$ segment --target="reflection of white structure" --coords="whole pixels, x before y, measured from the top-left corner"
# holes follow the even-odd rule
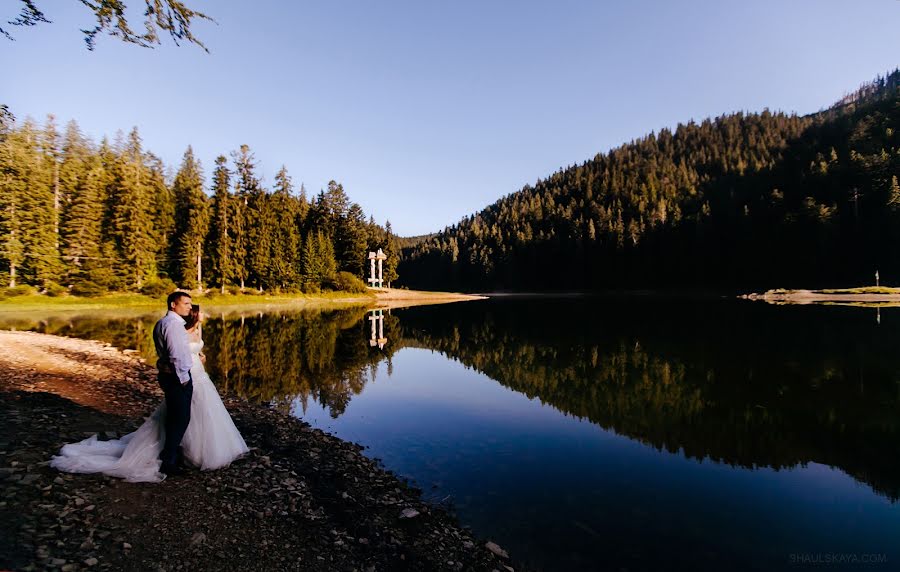
[[[378,252],[368,252],[368,258],[370,261],[370,277],[368,281],[372,287],[383,287],[383,262],[387,257],[379,247]],[[377,278],[376,275],[376,260],[377,262]]]
[[[371,324],[371,336],[369,342],[371,348],[376,346],[381,350],[387,342],[387,339],[384,335],[384,317],[383,310],[373,310],[369,317]]]

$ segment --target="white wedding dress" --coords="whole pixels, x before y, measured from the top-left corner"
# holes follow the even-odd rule
[[[160,462],[158,458],[165,440],[164,418],[166,409],[164,400],[157,410],[135,431],[116,440],[100,441],[95,435],[80,442],[63,446],[59,455],[52,458],[50,465],[61,471],[73,473],[102,473],[134,482],[160,482],[166,477],[159,472]],[[193,386],[190,421],[182,442],[185,461],[203,470],[211,470],[225,467],[249,450],[244,440],[235,426],[199,357],[204,344],[202,340],[189,343],[193,359],[191,371]]]

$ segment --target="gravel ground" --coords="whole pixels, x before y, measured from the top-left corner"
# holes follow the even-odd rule
[[[103,438],[116,438],[137,428],[163,397],[155,382],[155,370],[134,355],[101,343],[32,333],[0,331],[0,480],[3,484],[0,502],[0,569],[35,570],[339,570],[343,571],[514,570],[504,550],[492,542],[476,539],[442,508],[423,502],[419,492],[360,453],[362,447],[339,439],[274,410],[226,397],[225,402],[252,451],[226,469],[209,472],[194,471],[158,484],[133,484],[98,475],[67,475],[49,468],[48,460],[64,443],[77,441],[97,432]]]

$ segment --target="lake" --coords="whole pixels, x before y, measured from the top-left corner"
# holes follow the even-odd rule
[[[832,306],[774,306],[739,300],[670,298],[522,297],[375,312],[358,309],[210,315],[205,325],[208,367],[220,390],[271,404],[333,434],[366,446],[365,452],[422,489],[427,498],[448,506],[481,537],[496,541],[520,562],[539,570],[691,569],[696,570],[894,569],[900,562],[900,311]],[[0,326],[103,340],[154,358],[150,333],[156,316],[95,312],[90,315],[0,316]]]

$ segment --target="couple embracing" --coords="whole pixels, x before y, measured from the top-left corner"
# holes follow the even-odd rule
[[[168,312],[154,327],[153,336],[158,358],[159,382],[166,399],[138,430],[119,439],[99,441],[95,435],[81,442],[65,445],[51,461],[51,466],[63,471],[77,473],[103,473],[133,482],[158,482],[169,476],[182,475],[185,462],[204,471],[224,467],[249,450],[234,424],[204,367],[202,331],[202,314],[186,292],[174,292],[167,297]]]

